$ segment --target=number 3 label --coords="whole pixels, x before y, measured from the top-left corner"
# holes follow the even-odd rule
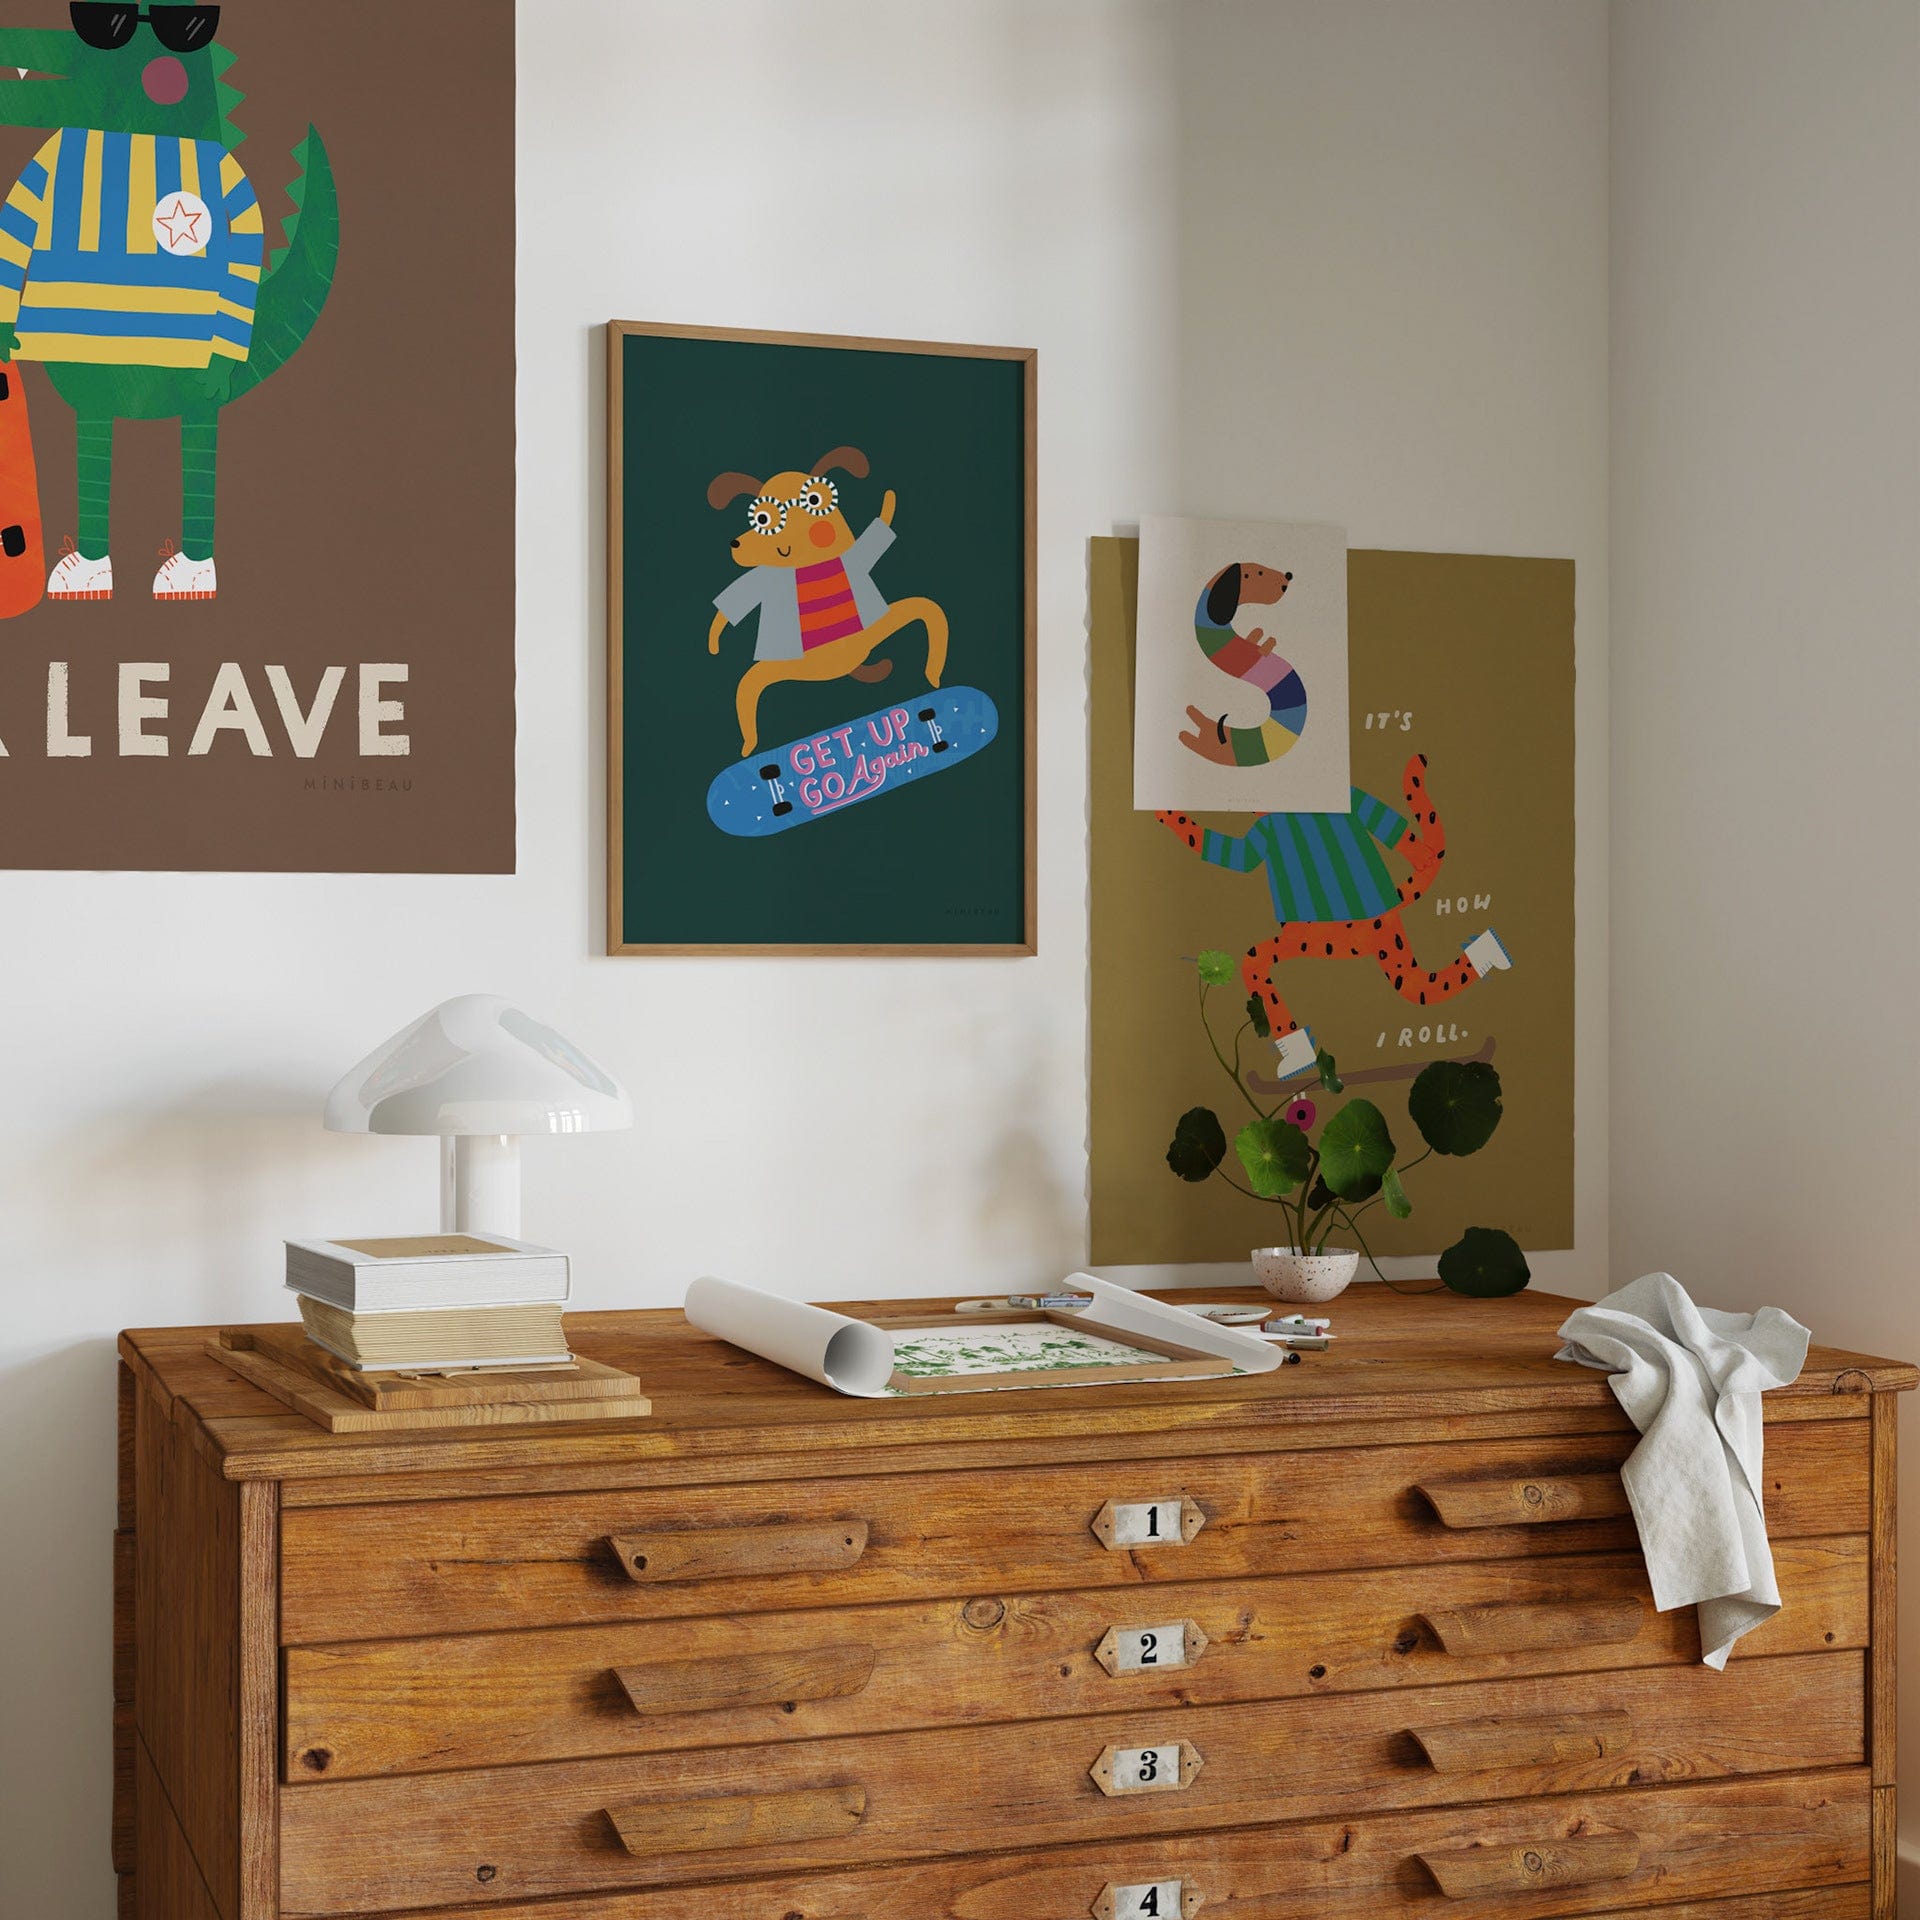
[[[1090,1772],[1101,1792],[1109,1796],[1146,1792],[1181,1791],[1191,1784],[1203,1764],[1198,1753],[1189,1743],[1177,1741],[1142,1747],[1105,1749]]]
[[[1201,1906],[1201,1895],[1186,1891],[1182,1880],[1172,1879],[1145,1883],[1107,1885],[1091,1910],[1096,1920],[1191,1920]]]

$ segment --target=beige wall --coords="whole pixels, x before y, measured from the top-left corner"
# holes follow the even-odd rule
[[[1613,10],[1612,375],[1613,915],[1611,1233],[1617,1275],[1667,1267],[1708,1303],[1785,1305],[1827,1341],[1920,1358],[1920,905],[1911,774],[1920,688],[1920,8],[1905,0],[1629,0]],[[1903,1609],[1907,1831],[1920,1840],[1920,1585],[1910,1574]],[[1905,1512],[1920,1516],[1920,1423],[1908,1419]],[[1920,1539],[1909,1528],[1906,1566],[1920,1568]]]
[[[1085,1256],[1085,539],[1147,510],[1340,514],[1360,542],[1573,555],[1581,566],[1588,737],[1585,1259],[1598,1271],[1603,1230],[1604,724],[1597,707],[1604,572],[1605,15],[1598,0],[1379,0],[1224,6],[1153,0],[535,0],[519,9],[519,873],[510,879],[0,874],[8,1017],[0,1064],[0,1540],[0,1915],[105,1920],[113,1331],[125,1325],[276,1317],[280,1235],[409,1229],[433,1218],[432,1144],[325,1136],[317,1119],[328,1083],[380,1037],[441,996],[476,988],[516,995],[631,1079],[641,1119],[633,1134],[528,1143],[526,1230],[574,1251],[582,1306],[667,1304],[707,1268],[813,1295],[987,1290],[1055,1278]],[[1040,958],[1023,962],[674,962],[601,959],[599,325],[612,316],[1034,344],[1040,348]],[[244,60],[245,8],[226,22]]]

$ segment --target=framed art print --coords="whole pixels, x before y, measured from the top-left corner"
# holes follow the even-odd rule
[[[609,953],[1028,955],[1034,953],[1034,499],[1036,353],[1026,349],[676,327],[617,321],[609,325]]]
[[[511,0],[328,0],[327,6],[63,6],[43,0],[0,25],[0,868],[509,874],[515,867],[515,11]]]

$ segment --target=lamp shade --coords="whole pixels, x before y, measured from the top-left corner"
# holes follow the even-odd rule
[[[324,1125],[332,1131],[439,1136],[561,1134],[631,1126],[632,1103],[622,1085],[572,1043],[501,996],[472,994],[449,999],[374,1050],[335,1085],[326,1101]]]

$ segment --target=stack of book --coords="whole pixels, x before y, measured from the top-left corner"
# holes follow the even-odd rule
[[[287,1242],[287,1288],[297,1296],[308,1337],[356,1371],[437,1372],[572,1364],[561,1318],[571,1283],[568,1259],[558,1252],[494,1235],[450,1234],[404,1238]]]

